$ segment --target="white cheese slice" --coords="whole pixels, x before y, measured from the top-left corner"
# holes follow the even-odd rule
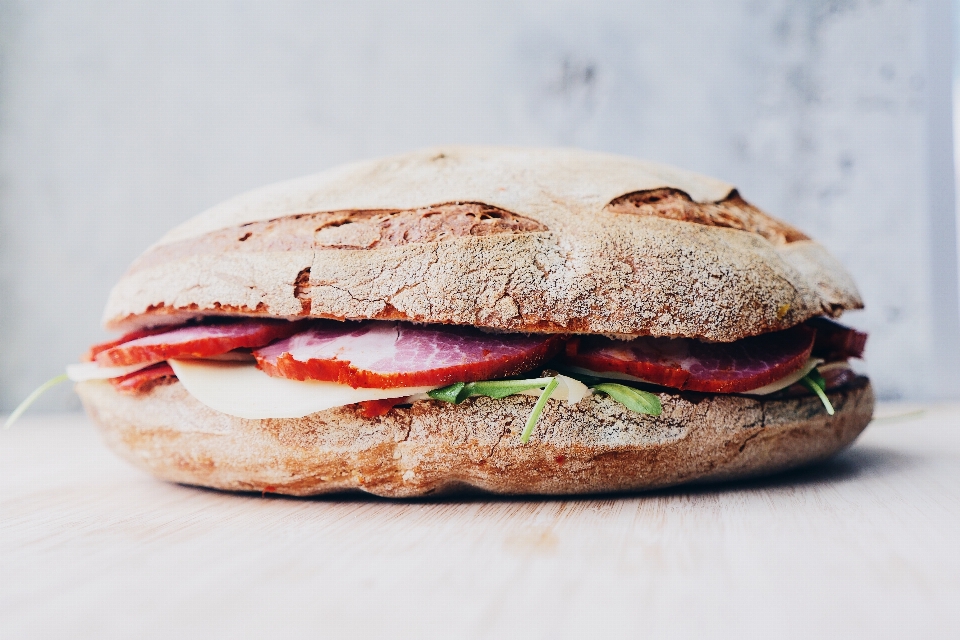
[[[169,362],[183,387],[199,402],[219,412],[238,417],[252,419],[275,418],[297,418],[332,408],[364,401],[394,398],[404,398],[432,390],[435,386],[384,389],[356,388],[332,382],[302,381],[271,377],[250,363],[201,360],[171,360]]]
[[[104,367],[95,362],[83,362],[85,363],[71,364],[66,366],[66,372],[69,379],[75,382],[80,382],[90,380],[110,379],[127,375],[158,363],[150,362],[124,366],[112,367]]]

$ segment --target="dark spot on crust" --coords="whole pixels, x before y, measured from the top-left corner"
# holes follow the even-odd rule
[[[337,227],[354,222],[354,221],[348,218],[340,218],[326,221],[315,229],[315,233],[321,232],[325,228]]]
[[[131,273],[143,268],[191,256],[206,254],[221,254],[244,251],[259,252],[329,249],[372,249],[416,243],[435,243],[461,237],[503,234],[518,234],[548,231],[547,227],[538,221],[493,206],[472,202],[456,202],[409,210],[353,210],[302,214],[246,224],[209,233],[192,239],[160,246],[143,255],[130,269]]]
[[[630,193],[615,199],[607,205],[606,210],[616,213],[653,216],[717,227],[723,227],[755,233],[778,245],[809,239],[805,234],[784,222],[772,217],[745,201],[735,189],[723,200],[713,203],[697,203],[682,191],[670,187]]]
[[[311,271],[311,267],[306,267],[299,272],[294,283],[294,296],[301,301],[302,315],[309,315],[311,310],[312,301],[309,296],[310,290],[310,285],[309,281]]]
[[[387,302],[379,312],[373,315],[373,319],[390,320],[405,320],[409,321],[413,319],[405,313],[400,311],[391,303]]]

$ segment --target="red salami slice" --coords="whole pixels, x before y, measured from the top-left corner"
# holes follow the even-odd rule
[[[280,320],[267,320],[257,319],[186,326],[139,338],[103,350],[95,355],[95,361],[102,366],[120,366],[161,361],[171,358],[200,358],[216,356],[235,349],[261,347],[279,339],[286,338],[302,328],[301,324]]]
[[[448,384],[505,377],[528,371],[554,355],[562,345],[563,337],[545,335],[529,336],[517,334],[485,334],[468,327],[429,327],[402,323],[375,321],[348,323],[331,321],[316,324],[308,330],[254,352],[259,367],[271,376],[305,380],[334,381],[356,387],[389,388]]]
[[[168,363],[162,362],[121,377],[110,379],[111,383],[117,390],[130,393],[146,392],[158,385],[171,383],[177,379],[175,373]]]
[[[813,350],[813,354],[828,361],[837,361],[852,358],[862,358],[868,336],[867,334],[845,326],[827,318],[817,318],[807,322],[816,329],[817,333]]]
[[[99,354],[112,348],[143,337],[169,332],[173,328],[168,326],[146,329],[140,329],[126,334],[117,339],[90,347],[81,359],[84,363],[94,361]]]
[[[659,385],[686,390],[722,393],[734,393],[752,390],[773,382],[800,368],[809,358],[814,343],[815,329],[801,325],[788,330],[746,338],[732,343],[707,343],[692,339],[642,338],[627,342],[613,340],[598,336],[582,337],[567,344],[565,362],[596,372],[613,372],[631,375]]]

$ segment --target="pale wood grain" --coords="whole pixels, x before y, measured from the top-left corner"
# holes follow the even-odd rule
[[[665,637],[950,637],[960,626],[960,406],[940,406],[917,415],[874,423],[850,451],[819,467],[763,481],[617,497],[574,500],[470,500],[404,503],[356,497],[303,500],[218,493],[157,482],[107,453],[87,420],[81,416],[32,417],[0,435],[0,637],[267,637],[273,635],[411,637],[634,637],[642,633]]]

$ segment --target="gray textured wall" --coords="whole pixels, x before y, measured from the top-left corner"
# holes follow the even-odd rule
[[[445,142],[577,145],[670,162],[735,182],[747,198],[823,240],[857,277],[869,308],[847,320],[872,332],[867,365],[884,398],[960,395],[957,368],[957,296],[950,116],[950,7],[946,1],[732,1],[599,3],[595,2],[202,2],[0,2],[0,410],[6,409],[103,335],[97,324],[108,289],[134,257],[169,227],[230,195],[262,184],[315,171],[345,161]],[[46,409],[78,406],[66,389],[44,401]]]

